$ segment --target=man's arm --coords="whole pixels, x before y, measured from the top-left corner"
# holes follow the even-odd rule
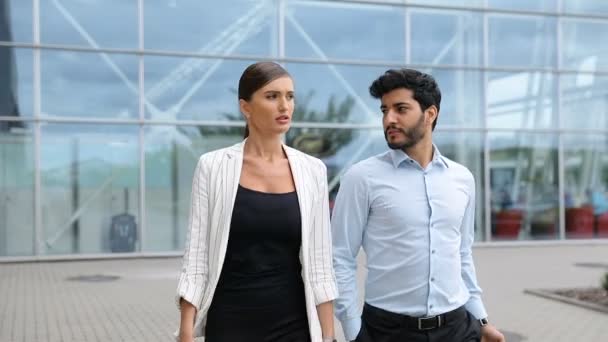
[[[478,284],[472,254],[472,247],[474,240],[474,236],[476,196],[475,182],[472,176],[470,182],[470,189],[469,201],[465,211],[461,228],[461,248],[460,252],[461,258],[461,274],[464,282],[470,293],[470,297],[464,307],[477,319],[487,318],[487,313],[481,298],[482,291]],[[481,327],[481,342],[505,342],[504,336],[491,324],[487,324]]]
[[[476,318],[479,319],[487,317],[487,313],[481,298],[482,291],[477,282],[476,273],[472,253],[472,247],[474,240],[475,212],[476,200],[475,196],[476,192],[474,179],[471,176],[469,187],[470,187],[469,200],[465,212],[461,226],[461,246],[460,250],[461,262],[461,275],[466,286],[470,294],[470,298],[465,305],[466,309]]]
[[[356,258],[361,245],[364,230],[366,226],[369,212],[369,203],[368,190],[364,176],[355,169],[351,169],[342,177],[339,191],[337,195],[332,216],[333,255],[335,272],[339,291],[339,296],[335,302],[336,315],[341,322],[347,341],[355,340],[361,326],[360,311],[358,305],[358,296],[356,276]]]

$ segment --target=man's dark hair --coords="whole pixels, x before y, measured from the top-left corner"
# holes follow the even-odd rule
[[[371,95],[375,98],[379,99],[384,95],[396,89],[403,88],[411,90],[414,98],[419,104],[423,112],[434,104],[439,114],[441,98],[441,93],[439,87],[434,78],[430,75],[416,70],[403,68],[398,70],[392,69],[388,70],[371,84],[369,90]],[[432,124],[432,128],[434,131],[438,116]]]

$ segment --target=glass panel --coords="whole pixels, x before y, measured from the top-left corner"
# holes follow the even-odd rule
[[[585,13],[595,15],[608,15],[608,3],[604,0],[568,0],[566,1],[561,1],[562,5],[562,11],[568,13]]]
[[[340,176],[354,164],[359,161],[388,150],[381,126],[377,129],[369,130],[341,129],[311,128],[291,128],[286,135],[286,144],[306,153],[321,159],[327,165],[330,208],[333,208],[333,203],[339,188],[339,182]]]
[[[164,57],[146,57],[146,112],[148,118],[163,120],[242,120],[238,107],[236,91],[241,73],[252,62],[244,61],[172,58]],[[290,63],[286,67],[295,80],[296,98],[296,112],[294,121],[379,123],[381,119],[379,108],[379,102],[371,97],[368,92],[369,84],[388,69],[384,67],[368,67],[360,66],[300,64]],[[443,99],[441,122],[450,125],[468,124],[474,126],[481,126],[481,96],[481,73],[472,71],[438,70],[433,72],[442,89]],[[332,112],[342,110],[341,114]]]
[[[525,0],[487,0],[488,2],[487,6],[491,8],[514,10],[527,11],[536,11],[555,12],[557,9],[557,4],[558,0],[537,0],[533,1]],[[568,0],[564,2],[571,1]]]
[[[568,134],[564,136],[565,180],[565,212],[566,238],[591,238],[595,236],[608,238],[608,138],[604,135],[582,135]]]
[[[275,0],[235,0],[213,1],[187,0],[171,1],[146,1],[144,7],[144,36],[146,49],[167,50],[176,50],[208,54],[228,55],[233,54],[246,54],[272,56],[277,56],[277,43],[276,14],[277,10]]]
[[[18,123],[0,122],[0,256],[25,256],[34,254],[34,167],[33,136],[31,127],[25,123]]]
[[[465,132],[443,131],[438,130],[433,135],[434,142],[442,155],[467,167],[474,177],[476,184],[476,203],[475,238],[478,242],[484,240],[485,230],[485,219],[484,210],[485,212],[484,167],[483,165],[484,157],[483,134],[476,132]]]
[[[242,120],[238,107],[237,89],[240,76],[247,66],[253,63],[252,61],[239,61],[212,59],[162,57],[145,57],[145,79],[146,117],[153,120],[224,120],[229,119]]]
[[[531,134],[511,132],[507,133],[490,133],[490,165],[492,233],[492,239],[496,240],[509,239],[555,239],[558,235],[558,176],[557,143],[556,135],[550,134]]]
[[[191,199],[191,190],[194,171],[200,155],[206,152],[229,146],[242,140],[243,134],[243,127],[177,126],[152,126],[145,129],[146,175],[146,237],[145,245],[147,251],[167,251],[183,249],[186,237]]]
[[[27,42],[32,42],[33,38],[32,31],[32,14],[33,12],[31,0],[0,0],[0,41]]]
[[[555,19],[544,17],[527,16],[523,17],[490,15],[489,18],[489,39],[488,46],[490,66],[501,66],[549,68],[555,66],[555,38],[556,32]]]
[[[350,122],[380,124],[382,119],[379,101],[371,97],[368,90],[373,81],[389,68],[383,67],[371,67],[336,65],[288,64],[287,68],[295,80],[296,98],[296,111],[293,122],[304,121],[345,123]]]
[[[285,35],[286,54],[291,57],[301,57],[321,59],[330,58],[345,59],[382,60],[405,61],[405,36],[404,9],[400,7],[320,2],[298,2],[289,5],[286,12]],[[351,40],[356,36],[356,44]],[[373,23],[373,27],[368,24]]]
[[[594,72],[600,70],[608,70],[608,51],[603,44],[598,42],[598,37],[604,37],[608,36],[608,21],[596,21],[564,20],[562,23],[562,49],[563,53],[562,58],[562,67],[583,72]]]
[[[516,129],[523,128],[555,128],[557,120],[555,107],[557,103],[554,97],[556,85],[553,74],[536,72],[506,73],[490,73],[488,77],[487,97],[488,103],[488,114],[487,122],[489,127],[496,128],[512,128]]]
[[[42,115],[53,116],[119,118],[138,118],[138,76],[137,57],[132,55],[96,53],[85,53],[65,51],[53,51],[41,50],[41,103]]]
[[[112,1],[110,5],[107,1],[55,0],[53,1],[40,1],[40,31],[42,43],[56,44],[83,45],[88,47],[125,48],[138,48],[138,12],[137,1]],[[164,29],[168,28],[163,24]]]
[[[471,12],[412,10],[411,15],[410,33],[411,47],[411,63],[430,64],[482,65],[482,18],[480,14]]]
[[[287,64],[287,68],[295,80],[296,96],[296,112],[294,121],[336,122],[335,123],[351,122],[373,124],[381,124],[380,102],[369,95],[369,87],[374,80],[385,72],[388,68],[384,67],[349,66],[341,65]],[[482,126],[482,99],[479,95],[483,84],[480,72],[472,71],[435,69],[422,71],[432,73],[436,79],[442,92],[442,102],[438,125],[460,125],[478,127]],[[343,114],[333,113],[338,109],[342,110]],[[309,113],[300,115],[298,110]]]
[[[0,47],[0,116],[29,117],[33,116],[33,67],[32,50],[4,47]]]
[[[603,129],[608,130],[608,77],[594,75],[592,74],[567,74],[562,77],[562,82],[561,86],[562,92],[561,98],[562,104],[562,127],[566,129]]]
[[[139,243],[139,164],[138,127],[123,125],[90,125],[44,124],[41,131],[41,176],[42,182],[41,195],[42,213],[44,254],[67,254],[90,253],[129,252],[137,251]]]
[[[483,99],[480,95],[483,91],[483,73],[474,71],[435,69],[432,73],[440,87],[442,95],[440,112],[437,123],[437,127],[448,126],[483,127]]]

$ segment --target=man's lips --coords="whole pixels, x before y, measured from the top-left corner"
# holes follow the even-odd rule
[[[392,135],[401,134],[402,132],[400,130],[396,129],[388,129],[387,131],[387,135]]]

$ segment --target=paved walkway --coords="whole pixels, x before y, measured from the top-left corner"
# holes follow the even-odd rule
[[[178,321],[178,313],[173,303],[173,297],[180,258],[156,259],[0,264],[0,342],[65,341],[169,341]],[[608,263],[608,245],[600,246],[508,247],[479,247],[474,250],[480,282],[485,291],[484,297],[492,322],[503,330],[518,334],[533,342],[608,341],[608,315],[523,293],[524,288],[552,288],[574,286],[593,286],[598,284],[601,274],[607,269],[575,266],[576,263]],[[69,280],[75,277],[92,275],[115,276],[119,279],[104,281],[81,281]]]

